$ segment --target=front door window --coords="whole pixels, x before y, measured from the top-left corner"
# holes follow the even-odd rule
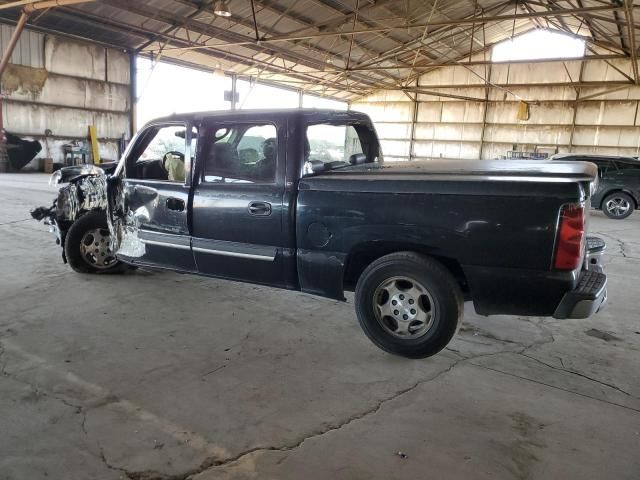
[[[185,135],[186,129],[184,125],[171,125],[167,126],[152,126],[143,133],[141,145],[134,151],[129,161],[128,178],[184,183],[185,179],[185,158],[186,144]]]

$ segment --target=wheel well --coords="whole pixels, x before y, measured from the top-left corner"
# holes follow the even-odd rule
[[[639,204],[638,200],[632,192],[622,189],[615,189],[608,191],[602,195],[598,208],[602,209],[603,207],[605,198],[612,194],[617,193],[623,193],[630,196],[632,199],[634,203],[634,209],[638,209],[639,208]]]
[[[350,252],[346,261],[343,281],[345,290],[353,291],[359,278],[367,266],[379,258],[392,253],[409,251],[429,256],[441,262],[453,276],[461,288],[462,292],[467,295],[469,291],[468,284],[461,265],[454,259],[433,254],[428,246],[407,243],[385,242],[376,242],[358,246]]]

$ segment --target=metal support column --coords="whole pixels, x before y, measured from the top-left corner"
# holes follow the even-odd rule
[[[130,131],[130,137],[132,138],[137,129],[137,106],[138,102],[137,81],[137,54],[133,51],[129,51],[129,67],[130,71],[129,80],[130,84],[129,85],[130,109],[129,113]]]
[[[231,78],[232,82],[231,89],[231,110],[236,110],[237,85],[237,75],[232,73]]]
[[[573,110],[571,127],[569,143],[568,148],[570,154],[573,150],[573,145],[576,127],[577,111],[579,107],[580,96],[581,94],[581,90],[580,86],[575,88],[576,96],[576,100],[573,105]],[[585,66],[585,62],[583,60],[580,65],[579,75],[578,82],[582,82],[584,71]]]
[[[479,159],[482,160],[483,158],[485,142],[484,143],[485,132],[487,124],[487,120],[488,108],[490,104],[489,100],[490,90],[489,83],[487,82],[485,85],[485,96],[483,116],[482,123],[480,140],[479,155]],[[491,65],[487,65],[489,66],[485,69],[487,77],[485,78],[488,80],[491,78]]]
[[[418,118],[418,110],[419,106],[418,99],[418,94],[416,91],[413,98],[413,113],[412,118],[410,135],[409,154],[409,160],[411,161],[416,157],[414,149],[415,143],[415,133],[416,125]]]

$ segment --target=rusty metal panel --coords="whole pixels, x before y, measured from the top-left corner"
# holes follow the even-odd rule
[[[45,40],[45,67],[49,72],[76,77],[106,81],[106,49],[98,45],[82,42],[71,41],[48,35]]]
[[[10,63],[20,65],[36,68],[44,68],[44,35],[40,33],[25,29],[19,39],[11,58]],[[14,30],[14,26],[4,24],[0,24],[0,51],[4,52],[7,44]]]
[[[443,102],[420,102],[418,106],[418,111],[417,122],[441,122],[442,116]]]
[[[555,86],[551,87],[547,86],[518,87],[508,86],[504,88],[492,88],[489,92],[489,101],[517,101],[521,99],[525,101],[540,102],[542,101],[547,102],[551,101],[568,102],[576,99],[576,89],[569,86]],[[603,88],[599,87],[594,90],[601,92]]]
[[[352,109],[358,111],[368,114],[374,121],[386,121],[403,122],[401,121],[411,122],[413,115],[413,102],[359,102],[352,104]]]
[[[579,146],[609,147],[636,148],[639,146],[640,138],[640,128],[636,127],[595,127],[591,126],[587,127],[580,126],[576,128],[574,135],[574,145]]]
[[[521,125],[488,125],[485,130],[484,140],[488,142],[531,145],[548,145],[569,144],[571,133],[571,126],[567,126]]]
[[[74,141],[87,142],[87,126],[94,124],[97,128],[101,157],[108,160],[116,160],[118,156],[118,139],[129,130],[129,62],[127,53],[117,50],[110,50],[108,57],[103,46],[37,33],[27,29],[23,32],[2,80],[2,89],[5,96],[3,111],[6,130],[28,139],[33,138],[40,140],[43,145],[40,157],[52,157],[56,162],[63,161],[62,145]],[[0,48],[4,47],[14,29],[10,26],[0,24]],[[50,130],[53,134],[45,140],[45,130]],[[28,167],[35,168],[39,161],[35,161]]]
[[[455,142],[433,141],[415,141],[414,150],[417,157],[429,158],[468,159],[478,158],[479,154],[479,142]]]
[[[583,81],[597,81],[601,82],[606,81],[624,81],[628,80],[628,77],[632,77],[633,73],[630,61],[611,60],[607,62],[603,61],[595,61],[585,62],[583,73]],[[624,72],[627,76],[625,78]],[[623,72],[622,74],[619,70]]]
[[[396,139],[409,138],[411,134],[411,124],[407,122],[408,123],[394,123],[376,122],[376,125],[375,125],[377,133],[380,138],[385,138]]]
[[[608,102],[602,101],[600,102],[586,102],[578,105],[576,117],[576,124],[581,125],[610,125],[614,126],[625,125],[634,125],[637,111],[637,101],[614,101]]]
[[[8,99],[19,100],[25,102],[81,108],[88,110],[103,110],[123,112],[129,111],[129,95],[128,86],[124,85],[110,84],[90,80],[52,74],[43,69],[33,69],[26,67],[18,68],[14,66],[10,66],[3,80],[4,90]],[[15,76],[15,81],[8,82]]]
[[[51,130],[55,136],[63,136],[73,138],[87,138],[87,129],[89,124],[96,124],[99,138],[118,138],[128,129],[128,115],[124,113],[115,113],[93,112],[88,110],[56,107],[40,104],[26,104],[18,102],[4,101],[7,124],[7,130],[19,135],[41,135],[47,129]]]
[[[130,66],[129,55],[128,53],[113,49],[107,49],[106,53],[107,57],[107,78],[109,82],[127,85],[130,83]]]
[[[580,72],[580,61],[568,61],[566,62],[554,62],[545,67],[541,68],[541,64],[529,63],[507,64],[496,64],[492,65],[491,76],[491,82],[500,84],[547,83],[569,82],[578,80]]]
[[[407,159],[409,158],[409,153],[410,143],[407,139],[406,141],[400,140],[386,140],[382,139],[381,142],[382,149],[386,159],[387,156],[401,157]]]

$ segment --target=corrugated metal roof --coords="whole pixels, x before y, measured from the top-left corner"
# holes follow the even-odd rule
[[[583,36],[595,50],[631,55],[630,44],[636,41],[629,36],[626,17],[633,7],[626,11],[621,4],[608,4],[596,0],[544,2],[489,0],[254,0],[255,25],[251,0],[227,0],[233,16],[226,18],[213,15],[212,0],[150,0],[143,2],[124,0],[102,0],[53,9],[32,16],[29,26],[137,51],[144,55],[208,69],[221,68],[230,73],[272,81],[342,99],[350,99],[380,88],[405,88],[420,73],[444,63],[457,62],[486,49],[495,43],[534,28],[552,28]],[[16,20],[19,10],[0,10],[0,19]],[[550,16],[552,10],[562,12]],[[635,36],[636,27],[629,30]]]

